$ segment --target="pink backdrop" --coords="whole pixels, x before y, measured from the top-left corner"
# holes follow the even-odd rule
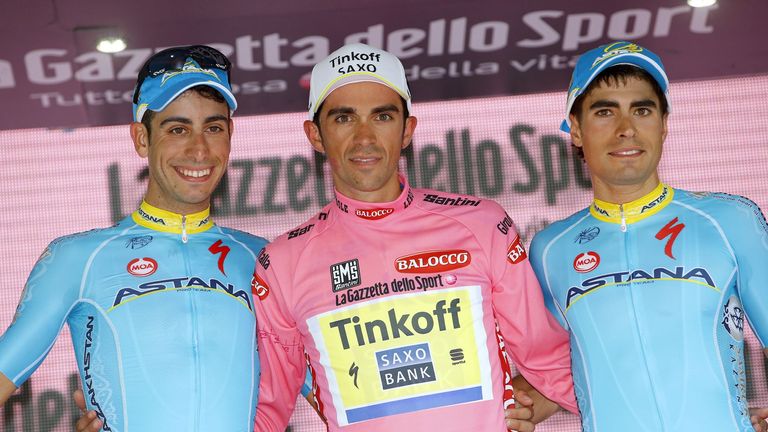
[[[591,196],[581,162],[572,158],[566,136],[557,131],[564,103],[563,93],[414,104],[414,115],[420,119],[412,151],[404,157],[402,166],[417,186],[471,193],[497,200],[509,211],[528,244],[533,234],[549,222],[566,216],[587,205]],[[146,181],[140,177],[145,162],[134,155],[126,126],[64,130],[37,129],[0,132],[0,148],[4,149],[0,181],[0,192],[3,246],[0,250],[0,329],[9,325],[28,272],[47,243],[57,236],[112,224],[118,216],[129,213],[139,202]],[[768,102],[768,76],[672,84],[672,112],[661,172],[663,181],[681,189],[720,191],[749,196],[764,209],[768,207]],[[231,168],[226,187],[215,199],[218,223],[256,233],[270,239],[305,220],[331,197],[328,169],[321,178],[315,175],[315,158],[301,131],[304,112],[250,117],[236,117]],[[50,354],[31,380],[31,387],[11,405],[0,411],[0,430],[68,431],[73,417],[68,380],[76,368],[66,327]],[[753,337],[749,338],[749,394],[752,405],[768,405],[764,360]],[[544,431],[577,431],[577,418],[561,413],[537,429]],[[323,430],[303,406],[293,421],[295,431]]]

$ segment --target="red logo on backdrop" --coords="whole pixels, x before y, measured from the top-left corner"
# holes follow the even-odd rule
[[[394,264],[397,271],[401,273],[433,273],[444,272],[457,269],[468,266],[471,262],[471,255],[468,251],[462,250],[447,250],[445,251],[434,251],[422,252],[397,258]]]
[[[130,261],[127,266],[127,271],[131,274],[135,276],[144,277],[152,274],[156,272],[158,265],[156,261],[151,258],[145,257],[143,258],[137,258]]]
[[[527,258],[527,254],[521,242],[519,234],[508,247],[507,256],[508,261],[513,264],[516,264],[526,259]]]
[[[589,251],[576,256],[573,263],[573,267],[577,272],[582,273],[586,273],[591,271],[598,267],[600,260],[600,256],[595,252]]]
[[[358,217],[369,220],[376,220],[381,219],[390,215],[395,210],[392,208],[379,208],[375,209],[356,209],[355,213]]]
[[[264,300],[268,295],[270,290],[267,284],[254,272],[251,283],[251,287],[253,295],[257,296],[260,300]]]

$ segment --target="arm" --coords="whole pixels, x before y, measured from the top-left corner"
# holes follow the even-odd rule
[[[54,241],[41,256],[31,272],[24,289],[12,323],[0,338],[0,402],[5,402],[13,391],[24,382],[42,362],[53,344],[63,324],[76,295],[70,275],[77,273],[77,263],[71,256],[78,257],[82,255],[59,250]]]
[[[0,405],[3,405],[12,394],[18,387],[0,371]]]
[[[303,346],[295,323],[292,318],[282,290],[290,288],[290,283],[282,286],[279,274],[275,273],[276,260],[272,260],[267,269],[258,263],[251,285],[259,300],[254,302],[257,319],[259,356],[261,371],[256,420],[256,431],[281,432],[285,431],[301,387],[305,379],[307,370]]]
[[[739,269],[737,286],[744,309],[754,332],[763,347],[768,343],[768,299],[765,295],[765,281],[768,277],[768,266],[765,265],[768,260],[768,226],[762,213],[758,206],[746,198],[737,197],[736,201],[729,210],[734,211],[733,222],[727,220],[721,224],[729,242],[732,246]],[[750,408],[752,426],[759,432],[767,432],[768,408]],[[764,348],[764,355],[768,358],[768,348]]]
[[[535,276],[516,230],[512,226],[504,236],[499,232],[494,232],[491,241],[491,259],[493,263],[494,286],[493,299],[494,311],[502,334],[504,338],[506,351],[528,382],[545,396],[572,412],[577,412],[570,366],[569,333],[559,324],[546,308],[541,289]]]

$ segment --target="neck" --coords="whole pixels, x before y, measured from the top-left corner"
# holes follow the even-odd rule
[[[651,192],[659,186],[660,182],[658,175],[654,174],[643,182],[638,184],[619,185],[615,184],[609,184],[594,176],[592,178],[594,198],[598,200],[617,204],[621,204],[631,202],[643,197]]]

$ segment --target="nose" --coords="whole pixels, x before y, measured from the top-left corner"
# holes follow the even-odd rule
[[[617,129],[616,133],[619,138],[633,138],[636,133],[636,129],[632,117],[629,115],[622,115],[617,126]]]
[[[376,137],[373,129],[373,125],[366,121],[361,121],[356,125],[354,133],[354,143],[358,145],[368,145],[372,144],[376,142]]]
[[[190,158],[197,162],[205,160],[208,156],[210,152],[209,144],[206,139],[204,133],[200,132],[194,132],[190,140],[189,144],[187,148],[187,153]]]

